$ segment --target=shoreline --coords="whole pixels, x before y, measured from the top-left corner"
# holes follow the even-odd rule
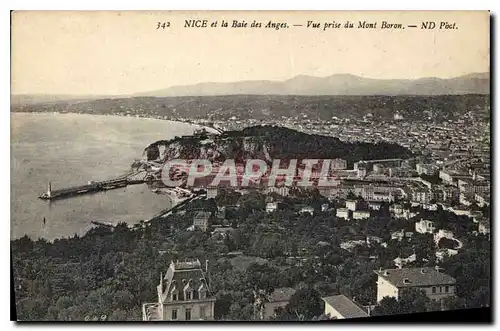
[[[215,131],[214,129],[198,124],[187,122],[151,117],[139,116],[126,116],[114,114],[103,114],[81,113],[67,112],[31,111],[11,111],[10,119],[12,124],[14,114],[22,114],[21,116],[25,116],[24,114],[29,114],[29,116],[45,116],[66,115],[73,116],[77,115],[82,116],[98,116],[104,118],[125,118],[149,120],[159,120],[163,121],[168,125],[175,125],[179,123],[187,124],[192,126],[194,130],[196,129],[205,127],[206,129]],[[31,235],[25,232],[24,234],[14,237],[12,231],[12,224],[13,220],[11,214],[10,221],[10,229],[11,227],[10,239],[11,243],[24,237],[24,236],[28,236],[31,240],[36,241],[42,239],[52,242],[57,239],[71,239],[76,233],[80,237],[85,236],[94,226],[92,226],[92,219],[87,220],[90,227],[89,229],[85,230],[86,226],[84,226],[78,231],[74,231],[74,234],[58,236],[48,240],[41,232],[37,235]],[[147,220],[147,216],[143,216],[144,218],[128,221],[124,221],[127,225],[131,226]],[[175,206],[174,201],[168,197],[167,198],[171,205],[170,209]],[[103,219],[104,222],[114,222],[108,219]]]
[[[136,115],[132,116],[128,115],[112,114],[99,114],[89,113],[67,112],[63,112],[41,111],[12,111],[11,109],[10,114],[34,114],[38,115],[42,114],[53,115],[68,115],[91,116],[110,117],[123,118],[138,119],[151,120],[155,120],[176,123],[181,123],[190,125],[209,130],[215,133],[219,133],[215,129],[209,126],[203,124],[195,123],[188,121],[184,121],[180,119],[168,119],[159,117],[149,116]]]

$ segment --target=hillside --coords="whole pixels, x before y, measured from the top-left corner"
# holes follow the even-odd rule
[[[483,111],[489,107],[489,95],[454,95],[432,96],[292,96],[270,95],[235,95],[233,96],[173,97],[143,97],[107,99],[79,102],[61,102],[50,104],[24,105],[12,105],[11,110],[15,112],[54,112],[141,116],[174,119],[193,119],[230,120],[233,116],[241,120],[249,119],[256,120],[279,120],[283,117],[301,117],[305,116],[309,119],[328,120],[335,116],[341,118],[358,118],[370,113],[376,119],[392,119],[396,111],[406,119],[413,120],[421,120],[424,112],[431,112],[437,121],[459,118],[469,111]],[[485,117],[490,115],[485,111]]]
[[[375,144],[360,142],[351,143],[345,142],[333,137],[309,134],[286,128],[275,126],[252,126],[239,131],[227,131],[220,135],[210,136],[194,136],[158,141],[148,146],[145,150],[152,155],[159,156],[161,163],[173,159],[194,159],[198,158],[221,161],[228,159],[242,160],[255,158],[269,161],[276,159],[288,160],[293,159],[328,159],[341,158],[347,160],[350,167],[357,160],[396,158],[408,158],[413,155],[409,150],[396,144],[386,143],[379,143]],[[317,146],[322,146],[321,150]]]

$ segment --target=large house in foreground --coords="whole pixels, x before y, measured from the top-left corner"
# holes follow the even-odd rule
[[[379,302],[385,297],[393,297],[397,300],[404,290],[411,288],[419,290],[423,290],[428,297],[433,300],[438,300],[455,295],[455,287],[456,279],[431,267],[423,268],[412,268],[390,269],[374,271],[378,276],[377,287],[377,302]]]
[[[208,266],[208,262],[203,270],[199,260],[192,260],[188,261],[172,261],[164,277],[160,275],[160,282],[157,288],[158,298],[158,302],[143,304],[143,321],[176,321],[199,320],[213,320],[215,299],[211,295],[207,278]]]

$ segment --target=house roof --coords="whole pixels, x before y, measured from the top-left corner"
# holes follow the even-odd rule
[[[367,312],[357,304],[345,296],[343,295],[339,295],[335,296],[331,296],[323,298],[324,302],[334,308],[335,310],[345,318],[360,318],[369,316]]]
[[[234,231],[235,229],[231,227],[216,227],[213,231],[213,233],[222,233]]]
[[[187,286],[197,291],[203,288],[208,291],[208,284],[203,271],[199,260],[192,260],[188,261],[172,261],[162,281],[164,288],[162,289],[162,293],[165,297],[174,290],[178,295],[179,300],[184,300],[184,288]]]
[[[292,296],[296,291],[295,289],[287,287],[283,288],[276,288],[273,292],[269,297],[269,301],[272,302],[278,302],[289,301]]]
[[[399,288],[408,287],[422,287],[440,285],[455,284],[456,279],[444,273],[438,271],[431,267],[427,267],[425,268],[413,268],[391,269],[380,270],[374,271],[378,276],[383,278],[393,285]]]
[[[210,218],[211,214],[210,212],[204,211],[200,211],[196,212],[196,213],[194,217],[194,219],[204,219],[208,220]]]

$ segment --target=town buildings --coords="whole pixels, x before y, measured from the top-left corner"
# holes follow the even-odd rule
[[[427,296],[432,300],[439,300],[448,297],[453,296],[455,292],[455,286],[456,280],[452,277],[444,273],[438,271],[434,268],[428,267],[422,268],[412,268],[390,269],[374,271],[378,276],[377,285],[377,302],[379,302],[385,297],[392,297],[397,300],[405,289],[414,289],[423,290]]]

